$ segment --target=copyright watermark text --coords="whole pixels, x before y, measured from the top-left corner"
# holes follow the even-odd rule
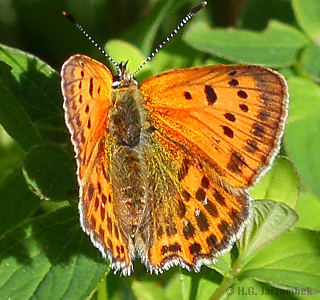
[[[284,290],[271,287],[267,288],[263,287],[260,289],[252,287],[238,287],[234,288],[230,287],[226,289],[226,293],[229,295],[235,294],[240,295],[314,295],[316,291],[314,291],[308,287],[304,289],[299,288],[295,288]]]

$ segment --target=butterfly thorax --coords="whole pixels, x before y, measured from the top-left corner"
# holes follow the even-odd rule
[[[112,89],[112,100],[108,116],[109,140],[111,152],[110,155],[110,172],[112,185],[116,206],[116,211],[119,217],[126,226],[132,237],[141,221],[141,217],[145,207],[146,179],[146,175],[143,156],[142,154],[144,145],[143,137],[143,125],[145,121],[145,110],[142,97],[136,84],[132,84],[126,85],[122,80],[119,86]]]

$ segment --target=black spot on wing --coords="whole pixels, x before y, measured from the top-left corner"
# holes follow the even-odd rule
[[[234,87],[239,85],[239,84],[238,80],[234,79],[233,79],[228,82],[229,86],[230,86]]]
[[[196,193],[195,196],[196,199],[200,201],[203,201],[205,199],[206,195],[206,194],[203,188],[199,188]]]
[[[244,91],[243,90],[239,90],[237,93],[237,95],[241,98],[245,99],[248,98],[248,94]]]
[[[233,122],[237,119],[236,118],[234,114],[230,113],[225,113],[224,116],[228,121]]]
[[[164,233],[164,231],[162,225],[159,225],[158,229],[157,227],[157,235],[160,237],[162,237]]]
[[[185,204],[181,201],[179,201],[178,204],[178,214],[180,218],[183,218],[185,216],[186,212],[186,208]]]
[[[214,197],[218,203],[224,206],[225,204],[226,206],[225,198],[217,189],[213,189],[213,191],[212,192]]]
[[[191,100],[192,98],[192,97],[190,93],[191,92],[185,91],[184,94],[184,98],[187,100]]]
[[[162,246],[161,251],[162,255],[166,255],[168,253],[174,253],[181,252],[181,245],[177,243],[173,243],[175,244],[172,244],[168,246]]]
[[[92,99],[93,97],[93,79],[91,76],[89,83],[89,93]]]
[[[206,241],[208,245],[211,249],[216,249],[218,244],[218,243],[217,239],[215,235],[211,234],[211,235],[207,237]]]
[[[201,210],[195,214],[196,219],[198,227],[200,230],[201,231],[207,231],[209,229],[209,225],[208,221],[206,217],[202,212]]]
[[[213,201],[207,200],[205,204],[204,203],[204,207],[209,214],[213,217],[217,217],[218,215],[218,211],[216,207],[212,202]]]
[[[190,246],[189,245],[189,250],[192,255],[199,255],[201,252],[202,248],[200,244],[196,242],[194,243]]]
[[[249,109],[247,105],[245,104],[240,104],[239,107],[243,112],[248,112]]]
[[[166,228],[165,233],[166,231],[167,236],[171,236],[176,234],[177,232],[177,230],[174,223],[172,219],[169,222],[169,223]]]
[[[237,75],[238,71],[237,70],[233,70],[229,72],[229,76],[233,77],[233,76]]]
[[[207,102],[209,105],[213,105],[216,101],[217,99],[217,95],[214,90],[210,85],[205,85],[204,91],[206,95]]]
[[[191,196],[186,190],[183,190],[182,192],[182,196],[186,201],[190,201],[189,200]]]
[[[187,222],[186,220],[185,225],[183,229],[183,233],[186,239],[189,239],[193,237],[195,233],[195,229],[192,224],[188,221]]]
[[[244,166],[247,166],[246,161],[245,163],[244,159],[241,154],[236,151],[232,151],[232,153],[229,161],[227,165],[227,168],[231,171],[237,174],[241,173],[243,171],[241,171]]]
[[[207,189],[208,188],[210,184],[209,179],[205,176],[203,176],[201,182],[201,186],[205,189]]]
[[[263,138],[265,135],[265,128],[261,125],[257,123],[255,123],[252,128],[253,130],[253,134],[258,137]]]
[[[105,206],[100,204],[100,214],[101,220],[104,220],[105,218]]]
[[[268,120],[270,116],[270,112],[263,110],[261,110],[258,115],[258,118],[263,121],[267,121]]]
[[[245,150],[251,153],[254,153],[258,151],[259,150],[257,141],[253,140],[248,140],[246,146],[245,145]]]
[[[92,183],[91,183],[88,188],[88,199],[90,199],[91,201],[94,191],[94,187]]]
[[[230,138],[233,138],[234,137],[234,133],[232,129],[230,127],[223,125],[221,125],[221,126],[223,130],[224,134]]]

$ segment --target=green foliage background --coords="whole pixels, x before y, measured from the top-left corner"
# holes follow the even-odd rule
[[[73,14],[99,44],[105,45],[108,52],[117,62],[129,59],[129,70],[135,70],[155,46],[169,34],[197,1],[179,0],[128,1],[86,0],[0,1],[0,121],[0,184],[0,299],[221,299],[246,299],[253,296],[257,299],[305,299],[311,296],[301,294],[313,290],[312,300],[320,298],[320,161],[319,157],[320,149],[320,0],[248,0],[208,1],[208,7],[202,10],[138,75],[138,81],[168,69],[219,63],[240,63],[264,65],[278,70],[285,75],[289,85],[290,99],[289,115],[281,154],[272,169],[251,192],[254,199],[252,221],[232,251],[218,259],[217,264],[204,268],[197,274],[174,268],[160,276],[148,274],[140,263],[136,262],[134,275],[128,278],[110,273],[107,261],[103,260],[79,227],[77,207],[77,190],[72,149],[62,115],[59,69],[65,59],[74,53],[84,53],[105,62],[105,58],[61,15],[63,10]]]

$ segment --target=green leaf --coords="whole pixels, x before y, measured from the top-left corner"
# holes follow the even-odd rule
[[[45,140],[49,140],[61,142],[65,142],[68,137],[64,124],[61,106],[61,98],[58,75],[54,70],[34,56],[15,49],[0,45],[0,108],[0,121],[6,130],[21,146],[25,150],[29,150],[32,146],[42,144]],[[50,136],[47,132],[51,132]]]
[[[242,237],[238,242],[240,254],[238,260],[238,264],[241,265],[250,259],[250,256],[254,256],[257,251],[271,242],[285,232],[291,229],[298,218],[295,212],[289,207],[283,203],[279,202],[262,200],[264,201],[254,201],[254,208],[252,220],[247,226]]]
[[[319,19],[320,11],[320,2],[317,0],[307,0],[309,1],[301,0],[292,0],[292,4],[297,21],[299,25],[308,35],[315,43],[319,43],[320,39],[320,17]]]
[[[291,0],[251,0],[246,2],[240,14],[236,21],[236,24],[241,24],[241,27],[258,31],[262,30],[267,27],[270,20],[277,20],[283,23],[288,24],[295,24],[294,14],[291,5]]]
[[[17,141],[23,149],[27,150],[31,147],[36,144],[41,144],[42,140],[35,127],[34,127],[30,118],[19,102],[15,95],[14,96],[16,87],[14,78],[11,73],[11,68],[0,60],[0,121],[2,125],[11,137]]]
[[[68,207],[21,224],[1,238],[0,247],[0,294],[2,299],[86,299],[92,292],[107,271],[107,263],[100,258],[100,254],[91,244],[87,236],[81,231],[76,213],[73,208]]]
[[[166,299],[171,300],[183,299],[188,300],[188,299],[203,300],[209,300],[214,290],[219,286],[218,282],[221,280],[221,276],[215,272],[207,268],[203,267],[200,274],[190,273],[184,270],[179,270],[170,280],[165,288]]]
[[[229,252],[220,257],[217,258],[217,262],[209,266],[211,268],[215,270],[221,274],[222,275],[227,277],[230,276],[230,272],[232,264],[232,260],[231,253]]]
[[[26,183],[21,170],[16,170],[6,178],[3,182],[0,187],[0,220],[1,218],[0,227],[0,237],[8,233],[15,227],[29,218],[39,207],[39,198],[30,191]]]
[[[128,60],[128,70],[131,74],[132,73],[139,67],[146,58],[137,47],[127,42],[119,40],[111,40],[106,43],[105,48],[108,54],[117,62],[127,62]],[[146,68],[150,67],[147,64]]]
[[[301,229],[294,229],[294,230],[284,233],[272,242],[264,247],[257,250],[249,262],[242,268],[240,279],[249,277],[253,277],[257,280],[285,289],[293,288],[310,289],[320,293],[320,252],[319,248],[320,240],[320,233]]]
[[[59,146],[50,146],[46,145],[32,148],[30,152],[26,156],[24,160],[23,169],[26,180],[34,192],[42,198],[54,200],[66,200],[75,198],[77,187],[75,179],[75,173],[74,162]]]
[[[312,43],[302,52],[301,59],[301,66],[304,72],[308,74],[310,78],[311,79],[319,83],[320,81],[320,47],[318,44],[314,44]]]
[[[280,201],[286,204],[292,208],[294,208],[298,199],[299,193],[299,179],[296,168],[293,165],[288,158],[279,156],[275,161],[274,165],[271,170],[262,179],[250,192],[251,196],[255,199],[267,199],[271,200]]]
[[[284,138],[284,145],[289,156],[297,168],[299,173],[302,184],[315,193],[320,198],[320,162],[319,158],[320,148],[320,144],[317,138],[319,136],[320,128],[320,87],[311,81],[294,77],[290,77],[288,80],[291,100],[289,110],[289,115]]]
[[[251,64],[267,65],[273,67],[289,66],[295,64],[297,55],[301,49],[308,41],[301,33],[294,28],[276,21],[271,21],[267,29],[259,33],[247,30],[225,29],[212,29],[202,23],[194,24],[187,31],[184,36],[185,41],[190,45],[195,48],[208,53],[214,55],[236,62]]]
[[[0,215],[1,221],[0,232],[0,299],[30,299],[34,297],[40,299],[83,299],[90,294],[107,270],[107,264],[101,260],[100,255],[90,242],[88,238],[80,229],[76,210],[70,207],[33,219],[33,215],[39,208],[39,198],[30,191],[20,170],[7,177],[0,187],[1,200],[0,205]]]
[[[20,168],[21,164],[21,162],[25,154],[25,153],[21,148],[7,133],[0,124],[0,171],[1,169],[0,176],[0,182],[2,182],[7,175],[11,173],[14,169],[19,168]]]
[[[161,286],[160,287],[158,283],[154,281],[146,281],[148,280],[142,281],[137,281],[132,281],[131,288],[133,292],[137,299],[146,299],[151,300],[164,299],[163,290]]]
[[[298,201],[296,209],[298,216],[299,214],[299,219],[295,225],[297,227],[320,231],[320,199],[314,195],[307,192],[302,192]]]

